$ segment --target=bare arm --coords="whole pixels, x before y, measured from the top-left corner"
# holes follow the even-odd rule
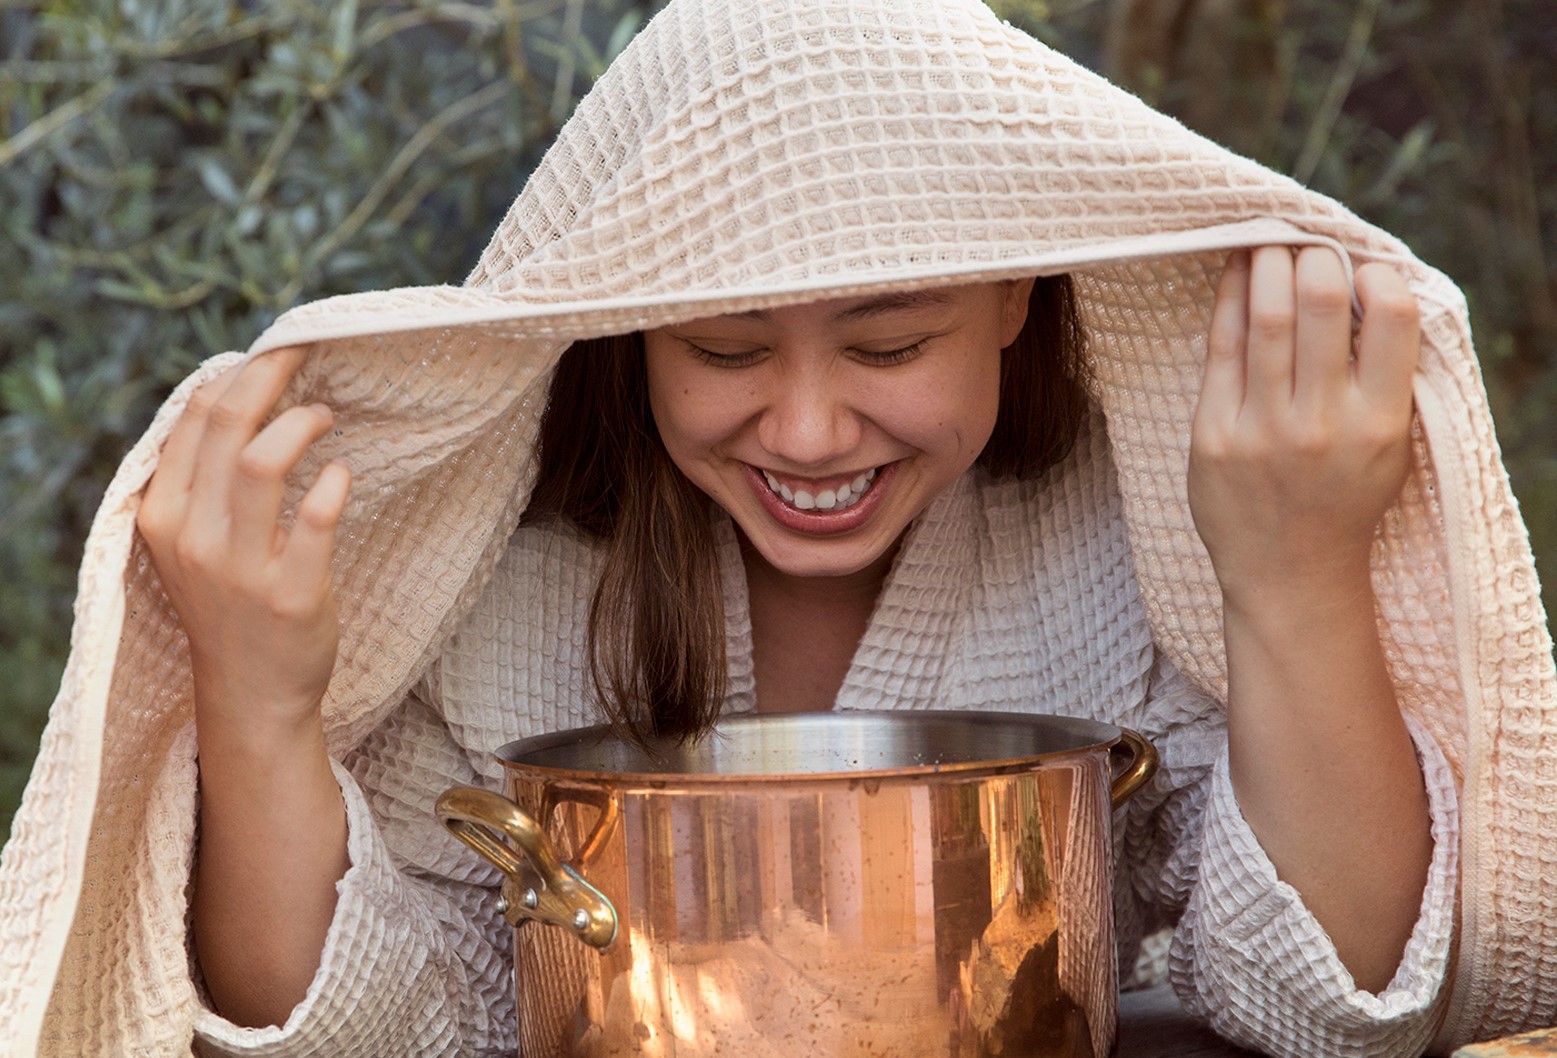
[[[1353,361],[1349,294],[1339,259],[1328,249],[1269,247],[1231,258],[1218,291],[1206,375],[1194,428],[1190,474],[1191,507],[1222,587],[1229,674],[1229,759],[1239,806],[1282,879],[1298,890],[1361,989],[1380,992],[1393,976],[1417,917],[1432,849],[1426,796],[1415,753],[1383,661],[1369,576],[1369,555],[1378,523],[1402,486],[1409,463],[1411,384],[1419,340],[1416,307],[1403,279],[1386,266],[1366,265],[1356,275],[1364,318]]]
[[[335,662],[338,626],[328,571],[334,538],[350,483],[345,467],[329,465],[302,499],[291,527],[281,522],[283,482],[305,450],[331,427],[332,417],[324,407],[296,407],[264,423],[304,355],[296,350],[284,350],[249,361],[199,390],[171,434],[137,520],[161,579],[188,635],[195,690],[201,789],[199,856],[193,901],[195,948],[211,995],[225,1017],[246,1025],[281,1024],[306,991],[317,967],[335,904],[335,884],[347,869],[345,809],[326,754],[319,706]]]

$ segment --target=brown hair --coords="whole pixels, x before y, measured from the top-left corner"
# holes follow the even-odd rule
[[[664,448],[650,411],[641,333],[577,341],[559,359],[540,429],[537,480],[522,524],[562,517],[605,545],[605,563],[590,608],[587,645],[594,685],[609,721],[627,738],[654,734],[689,738],[709,728],[718,716],[726,692],[723,593],[707,497],[684,477]],[[1027,320],[1015,341],[1003,351],[997,423],[976,464],[995,477],[1035,478],[1066,455],[1088,410],[1084,373],[1084,334],[1070,276],[1039,277],[1030,296]]]

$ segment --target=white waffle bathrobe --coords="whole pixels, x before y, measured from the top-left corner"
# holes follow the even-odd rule
[[[1378,996],[1355,990],[1323,930],[1276,874],[1238,811],[1227,776],[1225,719],[1220,704],[1179,676],[1155,650],[1136,585],[1101,421],[1069,458],[1038,483],[994,482],[973,470],[920,518],[895,565],[837,700],[836,709],[996,709],[1071,713],[1131,727],[1151,738],[1163,757],[1158,778],[1115,816],[1117,918],[1126,966],[1145,930],[1176,921],[1176,986],[1193,1009],[1242,1042],[1288,1056],[1420,1054],[1434,1031],[1452,933],[1456,854],[1454,780],[1442,755],[1418,726],[1435,825],[1435,854],[1417,928],[1392,986]],[[497,875],[444,832],[427,807],[448,786],[472,782],[501,788],[501,768],[489,751],[512,739],[593,723],[585,633],[599,555],[577,532],[551,527],[520,530],[481,598],[413,695],[350,754],[340,776],[350,804],[352,858],[319,976],[288,1025],[244,1031],[206,1014],[199,1028],[212,1053],[251,1055],[514,1054],[513,928],[495,912]],[[751,640],[744,572],[731,522],[720,515],[717,534],[725,593],[730,712],[754,709]],[[718,1025],[719,1044],[754,1058],[841,1054],[823,1024],[773,1047]],[[912,1055],[882,1018],[880,1053]],[[1078,632],[1093,646],[1088,656],[1070,649]]]

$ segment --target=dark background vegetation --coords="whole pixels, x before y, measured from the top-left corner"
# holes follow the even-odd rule
[[[575,99],[660,3],[629,0],[341,0],[0,0],[0,570],[0,835],[6,833],[66,657],[75,572],[87,527],[109,475],[172,385],[209,353],[245,347],[278,313],[299,302],[346,291],[461,280]],[[1548,611],[1557,598],[1557,275],[1557,4],[1533,0],[990,0],[1000,15],[1118,81],[1205,134],[1333,195],[1400,237],[1465,288],[1506,459],[1547,580]]]

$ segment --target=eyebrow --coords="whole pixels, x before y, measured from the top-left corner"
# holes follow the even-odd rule
[[[833,318],[837,321],[852,321],[900,311],[947,305],[954,300],[953,295],[946,291],[937,289],[914,291],[890,292],[852,306],[837,313]],[[727,314],[729,318],[746,320],[767,321],[771,315],[767,310],[758,309]]]

